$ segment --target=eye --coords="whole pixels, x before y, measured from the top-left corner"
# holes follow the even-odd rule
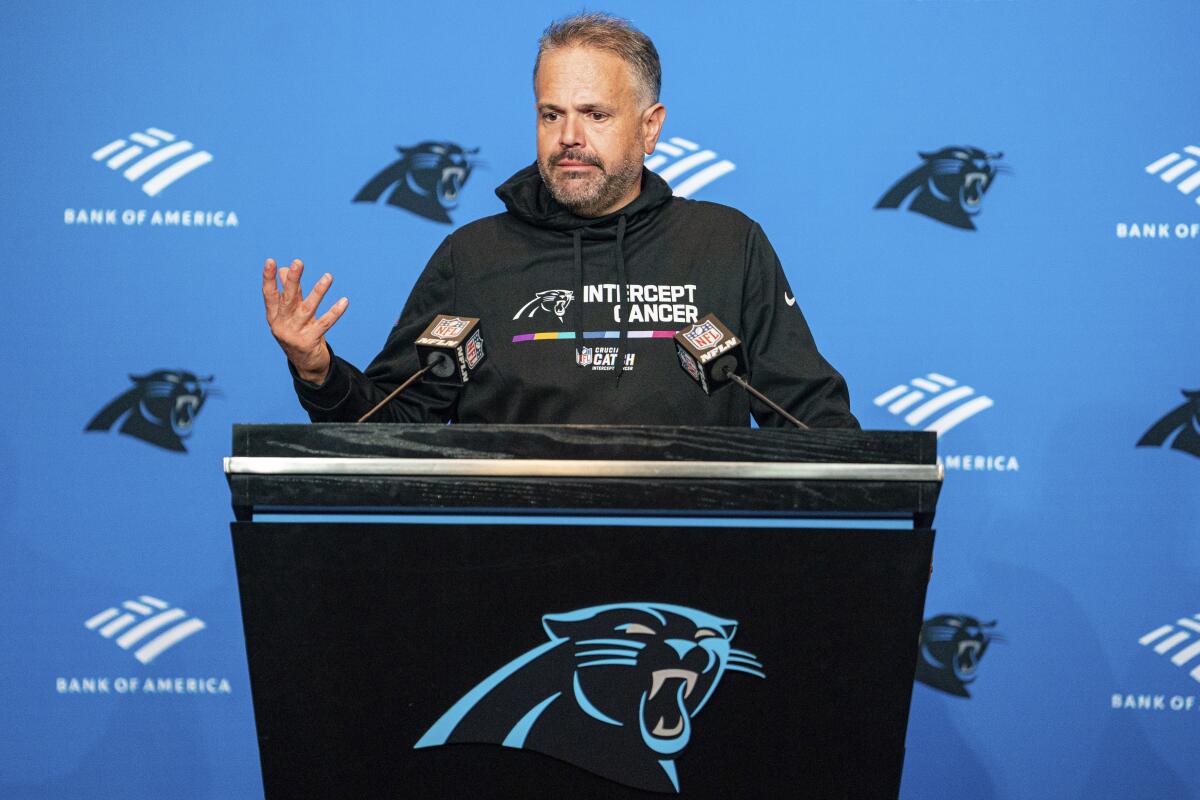
[[[619,626],[614,629],[628,634],[649,635],[656,635],[656,631],[644,625],[636,623],[631,623]]]
[[[694,636],[695,639],[699,639],[713,637],[718,635],[715,631],[708,629],[699,629]]]
[[[557,120],[558,116],[557,112],[549,111],[544,111],[542,114],[542,119],[548,122],[552,122]]]
[[[594,121],[604,121],[607,117],[606,113],[594,111],[589,114],[590,118]]]

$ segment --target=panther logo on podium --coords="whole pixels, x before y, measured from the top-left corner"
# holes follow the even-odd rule
[[[623,784],[651,791],[678,792],[680,784],[675,761],[692,737],[692,720],[708,701],[726,672],[766,677],[754,654],[731,647],[738,623],[687,607],[653,603],[601,605],[542,617],[548,640],[497,670],[463,696],[413,746],[418,749],[458,743],[492,743],[544,753]]]
[[[914,196],[907,209],[958,228],[975,231],[973,219],[982,209],[983,196],[990,188],[997,173],[1009,171],[1006,165],[997,162],[1004,153],[988,153],[975,147],[946,147],[934,152],[918,152],[923,163],[896,182],[875,205],[876,209],[899,208],[909,196]]]
[[[374,176],[353,198],[353,202],[375,202],[391,187],[386,203],[434,221],[448,224],[453,223],[448,212],[457,207],[459,194],[478,162],[473,156],[478,153],[478,148],[467,150],[456,144],[448,142],[425,141],[411,147],[396,146],[401,157]]]
[[[182,440],[190,436],[195,419],[212,390],[206,387],[214,380],[212,376],[202,378],[190,372],[159,370],[145,375],[129,375],[135,386],[106,405],[86,426],[85,431],[108,431],[121,417],[126,418],[118,431],[168,450],[187,452]]]

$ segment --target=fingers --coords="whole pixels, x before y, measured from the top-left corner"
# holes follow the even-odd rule
[[[348,298],[342,297],[323,315],[316,322],[318,328],[322,334],[334,325],[345,311],[348,306]]]
[[[279,300],[277,285],[277,266],[273,259],[268,258],[265,263],[262,276],[264,301],[268,322],[275,316]]]
[[[282,305],[292,305],[298,302],[300,295],[300,280],[303,270],[303,263],[298,259],[294,259],[289,268],[279,270],[281,280],[283,284],[283,294],[281,300]]]
[[[315,314],[320,305],[322,300],[332,283],[332,275],[326,272],[317,282],[308,296],[301,305],[301,310],[306,316]]]

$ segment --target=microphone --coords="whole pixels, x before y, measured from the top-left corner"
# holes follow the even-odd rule
[[[463,385],[467,383],[485,356],[484,346],[479,319],[444,315],[438,315],[415,342],[418,358],[430,371],[432,377],[426,379],[432,383]]]
[[[424,375],[429,383],[463,386],[468,383],[486,356],[479,318],[437,315],[429,325],[415,341],[418,358],[423,366],[360,418],[356,422],[365,422],[414,382]]]
[[[742,342],[714,314],[707,314],[690,327],[678,331],[674,337],[677,355],[681,366],[708,396],[729,382],[733,382],[767,405],[799,429],[810,429],[807,425],[796,418],[755,388],[739,374],[747,372]]]

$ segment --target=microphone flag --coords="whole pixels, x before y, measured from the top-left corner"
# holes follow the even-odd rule
[[[479,318],[444,315],[438,315],[414,342],[422,365],[430,368],[424,380],[435,383],[462,385],[467,383],[485,358],[484,342]]]
[[[707,314],[691,326],[676,332],[674,339],[680,365],[708,396],[728,381],[730,373],[741,374],[747,370],[741,341],[713,314]]]

